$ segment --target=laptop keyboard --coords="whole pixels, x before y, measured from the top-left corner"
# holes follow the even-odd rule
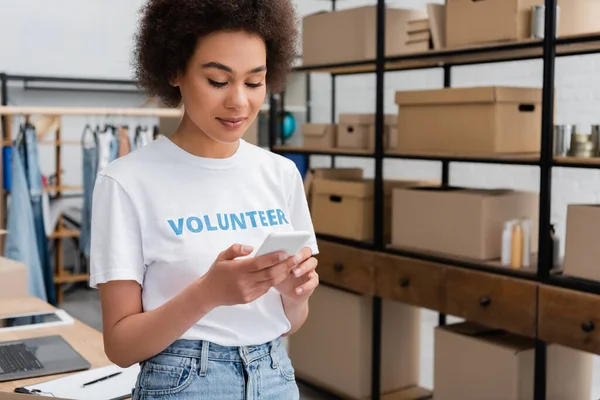
[[[0,348],[0,374],[4,374],[37,370],[43,368],[43,367],[35,355],[23,344],[17,343],[19,344],[1,345]]]

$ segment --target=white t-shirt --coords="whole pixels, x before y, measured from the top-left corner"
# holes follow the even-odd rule
[[[292,161],[241,140],[239,148],[233,156],[225,159],[211,159],[194,156],[164,137],[109,164],[97,177],[93,197],[91,236],[91,270],[90,283],[92,287],[111,280],[135,280],[142,285],[143,310],[148,311],[159,307],[206,273],[220,252],[236,243],[253,246],[255,252],[269,232],[300,230],[312,232],[313,237],[309,244],[315,255],[318,251],[300,172]],[[182,339],[205,340],[226,346],[240,346],[266,343],[287,332],[291,326],[284,312],[280,293],[272,288],[268,293],[250,304],[216,307],[184,334]]]

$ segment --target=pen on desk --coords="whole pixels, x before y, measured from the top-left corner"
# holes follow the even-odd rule
[[[117,376],[121,374],[123,372],[117,372],[104,377],[102,377],[97,379],[83,384],[82,386],[85,387],[111,378]]]

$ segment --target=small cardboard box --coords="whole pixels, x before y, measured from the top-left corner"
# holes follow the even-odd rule
[[[534,340],[468,322],[436,327],[434,338],[434,378],[435,400],[529,400],[534,398]],[[547,379],[547,400],[587,400],[591,398],[591,389],[593,366],[593,355],[588,353],[549,343],[548,348]]]
[[[540,152],[541,124],[541,110],[542,90],[535,88],[503,87],[466,87],[396,92],[395,101],[399,108],[398,119],[398,150],[404,153],[448,153],[471,154],[517,153]]]
[[[362,168],[312,168],[305,173],[304,184],[305,193],[307,197],[309,206],[311,206],[311,198],[313,190],[313,183],[314,179],[352,180],[358,180],[363,179],[363,174],[364,172]]]
[[[597,261],[600,256],[600,248],[598,245],[598,237],[600,237],[600,204],[569,204],[567,210],[565,248],[564,267],[564,274],[570,276],[597,281],[600,281],[600,269],[597,265]]]
[[[447,0],[446,5],[447,12],[446,35],[447,47],[454,47],[482,43],[525,40],[532,37],[532,9],[534,5],[544,5],[544,0],[487,0],[483,1],[463,0]],[[600,29],[600,22],[597,17],[600,13],[600,3],[596,0],[558,0],[559,7],[557,32],[558,36],[566,36],[596,32]]]
[[[331,64],[365,60],[372,60],[376,58],[376,6],[365,6],[330,12],[319,12],[304,17],[302,22],[303,40],[302,50],[303,64],[310,65]],[[423,10],[402,9],[387,7],[386,12],[386,34],[385,43],[387,56],[402,54],[404,50],[404,43],[408,40],[407,27],[409,20],[427,18],[427,12]]]
[[[300,330],[290,337],[290,357],[294,365],[297,376],[329,389],[345,398],[360,399],[371,399],[371,375],[372,297],[348,292],[320,285],[309,299],[311,311],[305,323]],[[419,384],[420,360],[419,354],[420,342],[420,312],[418,308],[392,301],[384,300],[382,306],[382,335],[381,392],[387,392]]]
[[[335,148],[336,142],[337,125],[333,124],[326,124],[304,123],[301,128],[303,136],[303,145],[306,147],[316,149],[330,149]]]
[[[24,297],[28,296],[28,274],[26,265],[24,264],[4,257],[0,257],[0,298],[7,298]]]
[[[311,203],[311,212],[316,233],[338,236],[361,241],[369,241],[373,239],[374,217],[374,181],[369,179],[351,180],[314,179]],[[436,181],[402,180],[385,180],[384,185],[383,236],[388,242],[391,234],[391,211],[392,207],[391,196],[393,188],[436,184]]]
[[[369,149],[374,150],[375,146],[375,114],[340,114],[339,119],[339,125],[337,133],[337,148],[343,148]],[[397,115],[384,115],[384,149],[395,149],[397,145],[398,131],[396,128],[397,120]]]
[[[243,139],[247,142],[254,145],[258,145],[259,143],[259,124],[258,119],[259,121],[258,115],[256,118],[246,131],[243,136]]]
[[[525,217],[531,219],[531,250],[537,249],[538,237],[537,231],[539,210],[539,195],[535,193],[505,189],[472,189],[456,187],[415,187],[393,189],[392,202],[392,245],[480,260],[491,260],[500,258],[502,253],[502,234],[505,221]]]

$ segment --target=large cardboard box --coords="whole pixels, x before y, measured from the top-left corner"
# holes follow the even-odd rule
[[[600,281],[600,268],[597,264],[597,260],[600,259],[600,248],[598,245],[598,237],[600,237],[600,204],[569,204],[567,210],[565,248],[564,267],[564,274],[570,276],[597,281]]]
[[[0,257],[0,298],[7,298],[24,297],[28,296],[28,277],[27,268],[25,264],[4,257]]]
[[[301,127],[303,138],[303,145],[308,148],[315,149],[323,149],[325,150],[335,148],[336,144],[336,139],[337,125],[333,124],[304,123]]]
[[[525,40],[532,37],[532,9],[534,5],[544,5],[544,0],[487,0],[483,1],[463,0],[446,0],[446,42],[448,47],[453,47],[484,43]],[[557,31],[558,36],[565,36],[597,32],[600,28],[600,21],[597,17],[600,13],[600,3],[596,0],[558,0],[559,12]]]
[[[321,12],[305,16],[302,21],[303,41],[302,57],[304,65],[313,65],[339,63],[366,60],[372,60],[376,58],[376,6],[365,6],[330,12]],[[388,7],[386,13],[386,56],[397,55],[405,51],[405,42],[409,39],[406,31],[408,20],[427,18],[427,13],[423,10],[400,9]]]
[[[313,189],[311,201],[311,213],[316,233],[338,236],[361,241],[373,241],[374,217],[374,183],[372,179],[350,180],[316,179],[313,182]],[[385,180],[384,185],[383,233],[385,241],[389,241],[391,231],[392,201],[391,197],[393,188],[436,184],[435,181],[401,180]]]
[[[417,187],[413,188],[397,188],[393,190],[392,227],[392,245],[480,260],[500,259],[502,252],[502,234],[505,221],[525,217],[531,219],[531,247],[534,252],[537,248],[538,238],[537,230],[539,211],[539,198],[537,193],[504,189],[472,189],[456,187]]]
[[[361,399],[370,399],[371,381],[372,296],[354,294],[322,285],[317,288],[309,301],[311,311],[305,323],[300,330],[290,337],[290,357],[294,365],[297,376],[310,381],[341,395],[346,398]],[[420,367],[420,312],[418,308],[395,302],[384,300],[382,306],[382,333],[381,392],[387,392],[419,384]]]
[[[346,148],[367,149],[374,150],[375,146],[375,114],[340,114],[337,135],[337,148]],[[397,145],[398,132],[397,127],[397,115],[384,115],[384,149],[395,149]]]
[[[467,154],[528,153],[540,151],[542,90],[535,88],[503,87],[466,87],[411,91],[397,91],[395,101],[399,108],[398,119],[398,151],[405,153],[454,153]]]
[[[534,340],[467,322],[435,328],[434,341],[434,386],[435,400],[533,400],[534,380]],[[548,348],[547,377],[547,389],[546,400],[587,400],[591,398],[591,383],[593,367],[593,355],[588,353],[549,343]]]

